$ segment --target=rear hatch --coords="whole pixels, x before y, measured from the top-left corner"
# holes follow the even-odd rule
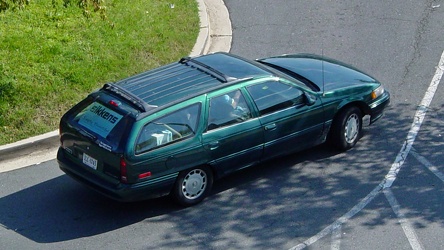
[[[121,164],[124,158],[124,152],[128,136],[138,111],[134,107],[118,97],[108,92],[102,90],[92,94],[69,111],[63,117],[60,124],[61,146],[63,153],[64,160],[69,162],[69,170],[87,178],[105,182],[101,184],[116,185],[122,181],[121,170]]]

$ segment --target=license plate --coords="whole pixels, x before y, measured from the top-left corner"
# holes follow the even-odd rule
[[[97,160],[88,155],[84,153],[83,156],[83,163],[88,166],[94,169],[95,171],[97,168]]]

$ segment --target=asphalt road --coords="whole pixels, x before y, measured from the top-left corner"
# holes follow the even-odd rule
[[[289,249],[293,248],[324,249],[442,249],[444,245],[444,174],[443,87],[431,88],[444,49],[442,25],[444,18],[444,1],[302,1],[226,0],[233,27],[233,42],[231,52],[251,58],[257,58],[276,54],[302,52],[321,54],[350,63],[378,78],[392,94],[392,103],[382,120],[364,130],[364,136],[353,150],[339,154],[325,146],[319,147],[239,172],[216,183],[212,195],[200,205],[185,209],[177,207],[166,198],[128,204],[121,204],[98,196],[61,173],[55,161],[49,161],[35,166],[0,174],[0,245],[2,249],[239,249]],[[434,98],[424,97],[428,89]]]

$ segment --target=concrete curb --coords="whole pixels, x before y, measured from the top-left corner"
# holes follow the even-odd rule
[[[200,23],[200,31],[195,44],[189,56],[194,56],[211,53],[219,51],[230,52],[232,37],[231,22],[229,18],[229,14],[223,0],[197,0],[198,4]],[[9,144],[0,146],[0,173],[9,171],[32,165],[38,164],[42,162],[54,159],[59,145],[59,132],[57,130],[33,137]]]

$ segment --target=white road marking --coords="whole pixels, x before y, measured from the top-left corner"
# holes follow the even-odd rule
[[[438,87],[444,71],[444,52],[443,50],[438,66],[430,84],[426,92],[424,97],[419,105],[416,113],[410,130],[404,143],[391,168],[385,178],[384,188],[391,187],[401,167],[410,151],[411,148],[419,131],[428,109]]]
[[[299,250],[311,245],[327,235],[332,233],[335,229],[348,221],[348,220],[359,212],[379,194],[382,189],[382,185],[379,185],[363,199],[349,211],[338,219],[332,224],[328,226],[314,236],[313,236],[302,243],[297,245],[294,247],[290,248],[290,250]]]
[[[349,211],[333,223],[322,230],[322,231],[308,239],[302,243],[290,248],[290,250],[304,249],[306,247],[316,242],[320,239],[333,232],[334,229],[345,223],[352,217],[359,212],[379,194],[381,190],[390,188],[397,176],[410,151],[418,133],[424,118],[441,80],[444,70],[444,51],[443,51],[435,73],[429,86],[415,114],[414,120],[402,147],[388,173],[379,185],[370,193]]]
[[[331,250],[339,250],[340,248],[342,230],[342,226],[340,224],[338,227],[333,229],[331,240],[332,240],[331,245]]]
[[[413,250],[421,250],[423,249],[419,240],[413,228],[413,227],[406,217],[402,211],[401,212],[400,206],[396,198],[390,188],[387,188],[383,190],[383,191],[393,210],[398,218],[398,220]]]
[[[413,149],[411,153],[417,160],[431,171],[436,176],[443,182],[444,182],[444,173],[440,172],[437,168],[422,156],[420,155]]]

